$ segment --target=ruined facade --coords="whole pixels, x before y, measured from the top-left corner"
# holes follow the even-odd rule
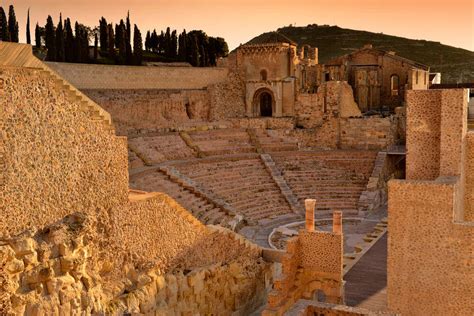
[[[429,67],[396,55],[395,52],[385,51],[372,48],[372,45],[366,45],[361,49],[349,54],[334,59],[329,61],[321,67],[318,76],[318,82],[337,81],[346,81],[353,87],[355,99],[361,111],[379,110],[381,109],[392,110],[396,107],[402,105],[405,101],[405,93],[409,90],[427,90],[430,84],[429,79]]]

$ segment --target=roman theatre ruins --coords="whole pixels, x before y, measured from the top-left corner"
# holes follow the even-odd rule
[[[429,90],[429,67],[367,45],[356,51],[320,65],[317,48],[298,45],[276,32],[259,45],[242,45],[213,67],[155,66],[120,66],[43,62],[33,56],[30,45],[0,42],[0,214],[0,315],[137,315],[470,315],[474,309],[474,134],[470,131],[467,110],[468,90]]]

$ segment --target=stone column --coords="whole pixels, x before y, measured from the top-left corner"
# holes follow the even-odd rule
[[[314,213],[315,209],[316,201],[315,199],[306,199],[305,202],[306,215],[305,216],[305,224],[306,230],[310,232],[314,232],[315,231],[314,218]]]
[[[334,211],[333,214],[333,233],[340,234],[342,234],[342,212],[340,211]]]

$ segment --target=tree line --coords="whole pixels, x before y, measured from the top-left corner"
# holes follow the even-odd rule
[[[91,28],[76,21],[73,30],[70,18],[66,18],[63,25],[63,20],[60,14],[59,22],[56,27],[51,16],[48,16],[46,24],[43,28],[37,23],[35,29],[35,45],[37,49],[41,49],[44,44],[47,50],[46,59],[49,61],[68,62],[85,63],[96,62],[101,56],[116,64],[141,65],[143,48],[142,37],[137,25],[134,25],[133,32],[134,36],[133,51],[130,43],[131,35],[131,27],[129,14],[127,16],[126,23],[122,20],[115,27],[115,37],[112,24],[106,26],[111,29],[109,35],[111,39],[111,45],[103,46],[99,46],[99,38],[102,34],[100,28]],[[93,49],[91,51],[90,42],[94,42]],[[102,37],[100,39],[102,44]]]
[[[52,17],[48,16],[46,24],[43,28],[37,23],[35,29],[35,47],[40,50],[43,46],[47,49],[46,59],[50,61],[85,63],[98,62],[100,58],[114,64],[131,65],[141,65],[143,61],[178,62],[188,62],[193,66],[215,66],[218,58],[226,56],[228,52],[228,46],[224,39],[219,37],[211,37],[201,30],[194,30],[188,33],[184,31],[178,35],[176,30],[171,31],[169,27],[158,35],[156,30],[147,32],[144,43],[146,48],[144,50],[142,34],[135,23],[133,30],[133,44],[132,40],[132,31],[129,13],[125,19],[121,19],[118,24],[109,23],[103,16],[99,21],[99,26],[94,29],[75,21],[73,33],[71,20],[68,18],[63,21],[61,15],[57,25],[54,24]],[[94,43],[93,50],[89,45],[90,41]]]
[[[0,5],[0,40],[8,42],[19,42],[19,28],[14,9],[13,5],[9,5],[8,20],[5,11]]]

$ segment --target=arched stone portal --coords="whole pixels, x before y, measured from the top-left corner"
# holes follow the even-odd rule
[[[275,105],[275,100],[271,91],[267,89],[261,89],[256,92],[254,96],[253,107],[254,116],[271,117],[273,116]]]
[[[271,117],[272,115],[272,98],[271,94],[267,92],[263,92],[260,96],[260,115],[264,117]]]

